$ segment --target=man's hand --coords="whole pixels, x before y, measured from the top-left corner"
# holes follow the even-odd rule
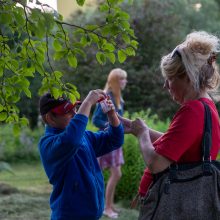
[[[89,102],[87,103],[91,104],[91,106],[95,104],[100,100],[107,98],[107,97],[106,93],[102,90],[101,89],[97,89],[95,90],[91,90],[88,94],[84,101],[85,102]]]
[[[78,111],[77,112],[78,114],[82,114],[87,116],[88,117],[89,117],[90,111],[92,106],[98,102],[99,100],[107,98],[107,97],[106,93],[102,90],[100,89],[96,89],[98,90],[91,90],[85,99],[82,103]]]
[[[118,117],[122,124],[124,128],[124,133],[128,134],[132,134],[132,120],[128,119],[123,117],[118,114]]]

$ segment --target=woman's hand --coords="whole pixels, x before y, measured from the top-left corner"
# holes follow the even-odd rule
[[[142,132],[149,131],[149,129],[145,123],[144,120],[143,120],[139,118],[135,120],[131,120],[123,117],[119,115],[118,116],[118,117],[123,125],[124,127],[124,133],[128,134],[132,134],[138,137],[140,136]]]
[[[145,123],[145,121],[139,118],[135,119],[133,122],[132,120],[131,127],[132,132],[135,136],[140,137],[143,133],[148,132],[149,132],[149,128],[148,127]]]

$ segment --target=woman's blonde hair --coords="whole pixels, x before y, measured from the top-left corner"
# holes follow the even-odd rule
[[[117,68],[112,70],[111,71],[108,76],[108,77],[104,90],[106,92],[112,92],[112,93],[114,97],[115,103],[118,109],[120,106],[121,96],[120,79],[122,78],[126,78],[127,76],[127,72],[119,68]]]
[[[212,91],[218,88],[220,80],[220,78],[217,64],[215,62],[217,53],[219,53],[220,45],[219,38],[204,31],[199,31],[188,34],[184,42],[176,47],[173,52],[163,57],[161,61],[161,69],[162,73],[165,77],[178,76],[186,74],[190,80],[196,92],[199,92],[206,89],[209,91]]]

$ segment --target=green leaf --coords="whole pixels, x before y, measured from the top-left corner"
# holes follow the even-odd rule
[[[107,43],[103,45],[103,50],[108,50],[106,51],[113,52],[115,50],[115,46],[114,45],[110,43]]]
[[[99,27],[98,25],[87,25],[84,27],[88,30],[93,30]]]
[[[99,42],[99,38],[96,34],[90,33],[89,35],[93,42],[98,43]]]
[[[18,123],[17,123],[13,125],[13,132],[15,136],[18,136],[20,133],[20,127]]]
[[[96,58],[99,63],[103,65],[104,63],[105,65],[106,59],[106,58],[104,54],[100,52],[97,52],[96,54]]]
[[[21,87],[29,87],[30,86],[30,82],[27,78],[23,77],[22,76],[20,83],[19,84],[23,86]]]
[[[63,50],[61,51],[55,52],[54,56],[53,57],[55,61],[57,60],[61,60],[60,59],[65,57],[67,53],[67,50]]]
[[[21,15],[18,11],[18,13],[14,12],[14,18],[18,25],[23,26],[25,24],[25,20],[23,16],[22,17],[23,12]]]
[[[123,63],[126,59],[126,55],[124,51],[120,50],[118,50],[118,59],[120,63]]]
[[[136,50],[139,43],[137,41],[133,40],[131,42],[131,46],[133,46]]]
[[[0,19],[1,23],[6,24],[10,24],[12,21],[12,15],[11,14],[6,12],[6,13],[3,12],[2,14],[2,10],[0,14]]]
[[[77,61],[76,57],[71,54],[73,53],[69,53],[67,58],[68,60],[69,65],[74,68],[78,67],[77,66]]]
[[[80,99],[80,95],[78,91],[74,90],[70,90],[71,94],[72,94],[77,98],[75,99]]]
[[[76,96],[74,94],[70,93],[68,94],[71,102],[74,103],[76,102]]]
[[[120,11],[120,17],[124,19],[129,20],[130,19],[130,15],[127,13],[123,11]]]
[[[55,99],[59,98],[60,96],[60,90],[54,87],[50,89],[52,90],[51,91]]]
[[[59,71],[54,71],[55,78],[60,79],[63,75],[63,73]]]
[[[73,89],[74,90],[78,89],[76,87],[76,86],[70,83],[66,83],[65,85],[69,88]]]
[[[7,113],[5,112],[0,112],[0,121],[5,121],[7,117]]]
[[[85,1],[86,0],[76,0],[77,4],[81,6],[83,6]]]
[[[0,103],[0,112],[2,112],[4,108]]]
[[[107,58],[111,61],[110,62],[114,64],[116,59],[115,56],[115,54],[113,53],[106,53]]]
[[[101,12],[105,12],[109,10],[109,6],[106,4],[102,4],[99,8]]]
[[[120,22],[122,27],[125,29],[129,29],[130,27],[130,23],[127,21],[122,21]]]
[[[78,48],[74,48],[74,52],[77,54],[79,54],[83,57],[85,58],[86,57],[86,53],[82,50]]]
[[[131,47],[129,47],[125,49],[125,53],[130,56],[135,56],[135,50]]]
[[[117,0],[108,0],[109,3],[112,4],[112,5],[117,3]]]
[[[124,33],[123,32],[122,37],[123,41],[128,44],[130,44],[131,41],[129,35],[128,35]]]
[[[53,48],[54,46],[55,51],[61,51],[62,50],[62,46],[58,40],[56,38],[53,43]]]
[[[0,77],[4,76],[3,75],[4,70],[3,66],[0,66]]]
[[[86,46],[87,44],[87,38],[84,36],[82,36],[80,40],[80,43],[83,45],[81,46]]]
[[[23,88],[24,93],[25,93],[28,98],[31,98],[31,91],[27,88]]]
[[[21,117],[23,118],[19,118],[21,119],[19,120],[22,126],[27,126],[29,123],[28,119],[24,117]]]

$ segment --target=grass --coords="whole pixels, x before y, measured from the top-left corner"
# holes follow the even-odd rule
[[[6,184],[19,190],[15,193],[11,193],[4,195],[0,195],[0,219],[9,220],[49,220],[50,218],[49,196],[50,196],[51,187],[48,182],[47,178],[42,167],[40,163],[34,163],[30,164],[11,164],[12,168],[15,174],[3,171],[4,172],[0,172],[0,184]],[[138,218],[138,211],[129,209],[129,205],[125,201],[117,203],[115,206],[121,210],[118,220],[133,220]],[[110,219],[104,216],[100,220],[108,220]]]

